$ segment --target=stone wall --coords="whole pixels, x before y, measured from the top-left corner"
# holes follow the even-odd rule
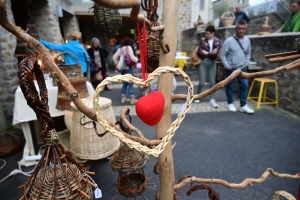
[[[58,17],[54,14],[54,10],[56,5],[52,2],[51,1],[47,2],[41,1],[41,2],[33,4],[31,7],[33,19],[35,20],[35,24],[40,38],[47,41],[55,43],[62,43],[63,41],[62,35],[61,35]]]
[[[282,34],[262,35],[253,35],[249,36],[252,45],[251,49],[252,53],[252,60],[258,62],[258,65],[263,67],[263,70],[272,70],[280,66],[284,65],[293,61],[294,60],[286,61],[287,62],[270,63],[264,56],[268,54],[282,53],[283,52],[294,51],[295,49],[293,42],[295,38],[300,38],[300,33],[280,33]],[[284,71],[269,77],[277,80],[278,86],[279,103],[279,107],[283,108],[299,116],[300,116],[300,68],[289,71]],[[271,83],[268,89],[268,93],[274,98],[274,88]],[[256,86],[256,90],[258,90],[258,86]]]
[[[279,16],[275,13],[269,13],[266,15],[260,15],[252,17],[251,17],[250,21],[248,25],[248,34],[250,35],[254,34],[258,34],[262,25],[265,23],[266,19],[267,16],[268,18],[268,24],[270,27],[270,32],[273,33],[279,29],[283,24],[284,23],[282,19],[278,17]]]
[[[251,61],[256,61],[260,67],[261,66],[263,71],[267,70],[271,70],[291,62],[293,61],[280,62],[278,63],[270,63],[264,56],[268,54],[272,54],[291,51],[294,51],[295,49],[293,42],[295,38],[300,38],[300,32],[297,33],[286,33],[263,35],[247,35],[251,41]],[[278,81],[279,106],[297,115],[300,115],[300,68],[282,72],[269,77],[274,79]],[[205,26],[190,29],[183,32],[183,41],[182,50],[186,52],[190,56],[195,47],[198,45],[200,38],[204,36]],[[216,36],[221,39],[222,44],[226,38],[234,34],[235,25],[230,27],[218,28],[216,32]],[[268,88],[268,94],[272,98],[274,98],[274,88],[271,84]],[[258,92],[258,85],[256,85],[254,90]]]
[[[14,97],[14,93],[18,85],[18,77],[17,73],[18,67],[18,61],[14,54],[16,46],[16,37],[7,31],[0,25],[0,72],[1,70],[0,77],[0,100],[2,104],[4,111],[5,116],[7,120],[7,123],[11,123],[13,115]],[[13,23],[14,23],[13,15],[11,9],[11,0],[6,0],[6,6],[8,14],[8,20]]]

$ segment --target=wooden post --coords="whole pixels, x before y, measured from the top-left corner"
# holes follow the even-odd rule
[[[170,51],[167,55],[160,51],[160,55],[159,66],[174,66],[177,43],[178,14],[179,0],[164,0],[163,4],[162,23],[165,27],[164,36],[165,42],[170,46]],[[172,145],[171,140],[159,157],[159,173],[160,179],[159,200],[172,200],[174,191],[174,168],[172,150]],[[171,123],[171,100],[173,84],[173,74],[162,74],[158,79],[158,90],[164,94],[166,102],[164,114],[160,122],[157,126],[156,135],[157,139],[163,138],[170,127]]]

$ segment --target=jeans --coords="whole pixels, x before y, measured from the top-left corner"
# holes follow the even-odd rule
[[[198,71],[199,69],[199,84],[197,90],[197,94],[200,94],[205,83],[207,73],[208,71],[209,79],[209,87],[211,88],[215,85],[216,73],[216,62],[214,61],[210,61],[202,60],[201,64],[200,65]],[[212,100],[214,95],[214,94],[211,94],[210,96]]]
[[[239,81],[240,89],[240,106],[242,107],[246,105],[246,100],[248,92],[248,79],[240,78],[242,77],[237,77],[238,83]],[[226,93],[228,105],[229,104],[233,103],[233,96],[234,80],[227,84],[226,89]],[[226,70],[226,75],[227,77],[235,70],[237,69],[233,68],[229,70]],[[247,67],[242,68],[243,73],[244,72],[248,72]]]
[[[130,97],[134,97],[134,92],[133,83],[123,82],[122,90],[121,91],[122,97],[125,96],[126,96],[127,91],[127,87],[129,87],[129,93]],[[121,72],[122,75],[127,74],[132,74],[130,75],[134,76],[134,70],[132,67],[128,69],[126,69],[122,71]]]

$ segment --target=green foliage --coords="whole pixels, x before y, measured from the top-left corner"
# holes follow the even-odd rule
[[[220,18],[224,12],[225,12],[229,11],[229,7],[230,7],[228,3],[224,0],[220,0],[222,1],[215,2],[213,5],[213,10],[215,19],[216,18]]]
[[[208,25],[212,25],[215,24],[211,21],[210,21],[206,24]]]

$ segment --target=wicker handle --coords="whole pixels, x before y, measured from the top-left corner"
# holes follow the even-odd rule
[[[224,12],[221,17],[221,19],[223,19],[225,14],[229,13],[232,14],[233,17],[231,18],[235,18],[235,14],[233,12],[229,11],[225,12]]]
[[[76,55],[70,52],[62,52],[60,53],[59,53],[55,59],[56,59],[60,56],[64,55],[65,54],[69,54],[73,56],[76,60],[78,66],[80,66],[80,63]]]
[[[281,191],[283,190],[279,191],[276,191],[273,197],[273,200],[277,200],[279,196],[282,196],[289,200],[296,200],[296,198],[294,197],[289,193],[285,191]]]
[[[19,65],[18,73],[19,77],[19,84],[22,91],[26,100],[28,105],[33,109],[36,114],[38,120],[39,120],[41,127],[41,137],[45,142],[46,133],[54,129],[55,125],[54,120],[52,119],[48,110],[49,109],[48,104],[48,95],[44,77],[43,73],[38,65],[34,65],[36,58],[32,57],[27,57],[23,59]],[[38,84],[40,91],[38,94],[33,79],[33,73],[35,74]],[[39,96],[40,93],[41,99]]]

